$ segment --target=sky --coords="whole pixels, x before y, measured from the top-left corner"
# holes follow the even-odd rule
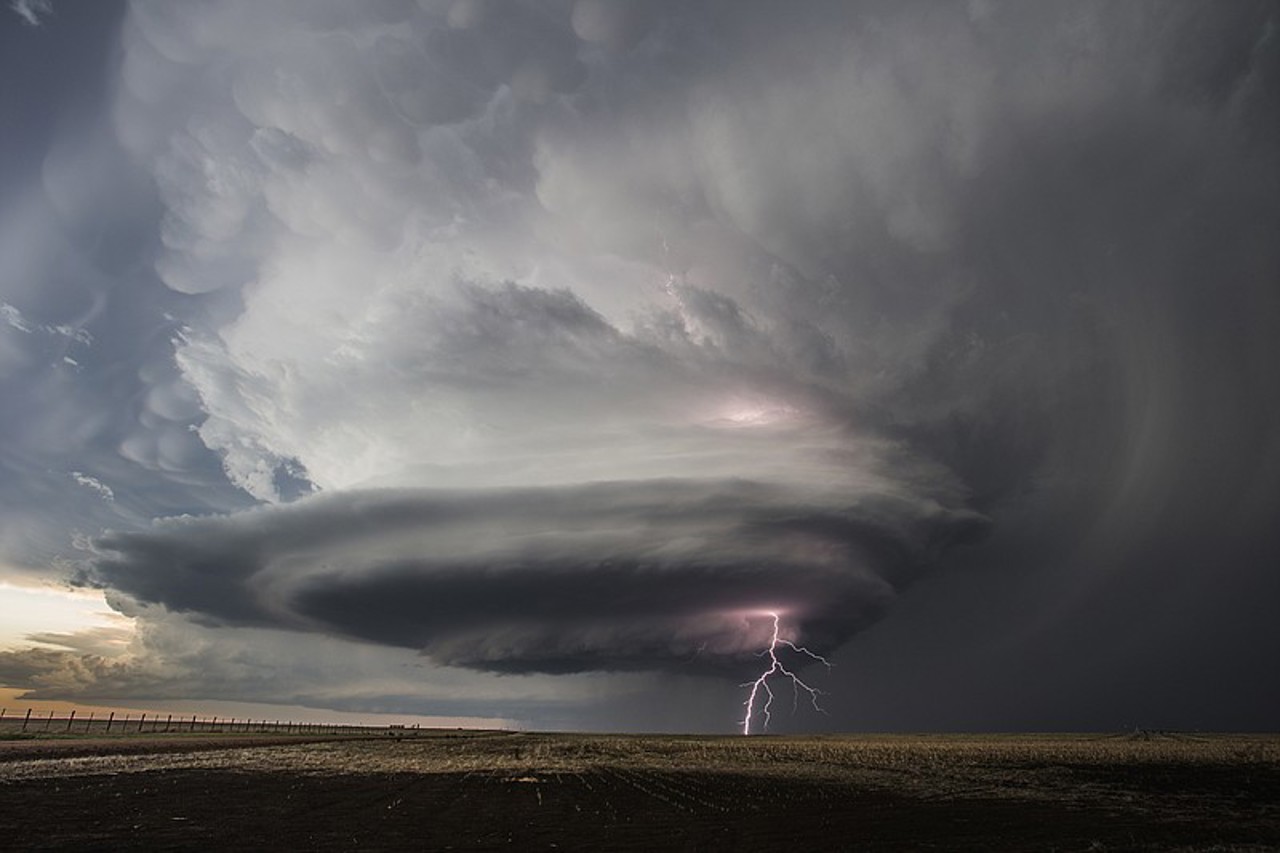
[[[0,12],[0,683],[6,702],[84,707],[274,709],[545,729],[739,732],[772,635],[825,657],[828,667],[783,646],[779,658],[820,693],[820,712],[778,678],[770,731],[1274,729],[1280,710],[1280,82],[1280,4],[1273,2],[950,2],[693,0],[11,1]]]

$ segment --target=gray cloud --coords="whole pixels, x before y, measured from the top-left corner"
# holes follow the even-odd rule
[[[67,634],[39,634],[29,638],[42,646],[0,652],[0,682],[25,691],[25,700],[55,699],[164,708],[179,703],[251,702],[358,711],[487,717],[504,714],[524,725],[536,724],[532,712],[562,714],[584,699],[584,687],[559,681],[554,687],[513,676],[496,677],[435,668],[413,653],[321,636],[257,629],[226,630],[193,624],[178,615],[117,601],[129,614],[147,614],[137,630],[102,628]],[[613,687],[623,693],[636,687],[617,678]],[[429,693],[420,689],[424,681],[432,685]]]

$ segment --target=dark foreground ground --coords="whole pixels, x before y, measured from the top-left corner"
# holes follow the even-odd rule
[[[207,737],[0,743],[0,849],[159,849],[672,850],[1135,850],[1280,850],[1280,738],[1268,736],[862,736],[807,738],[739,738],[423,732],[415,737],[298,742]]]

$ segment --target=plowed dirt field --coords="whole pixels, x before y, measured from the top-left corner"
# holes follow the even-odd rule
[[[1280,738],[1240,736],[1003,736],[691,737],[497,733],[422,733],[415,736],[312,741],[284,738],[174,737],[10,742],[0,749],[0,849],[157,849],[676,850],[1219,850],[1280,850]]]

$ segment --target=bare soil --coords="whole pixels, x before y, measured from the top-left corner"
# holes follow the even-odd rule
[[[754,738],[426,732],[415,735],[302,741],[295,737],[166,737],[0,747],[0,849],[209,849],[639,850],[1280,850],[1280,738],[1272,736],[879,736]]]

